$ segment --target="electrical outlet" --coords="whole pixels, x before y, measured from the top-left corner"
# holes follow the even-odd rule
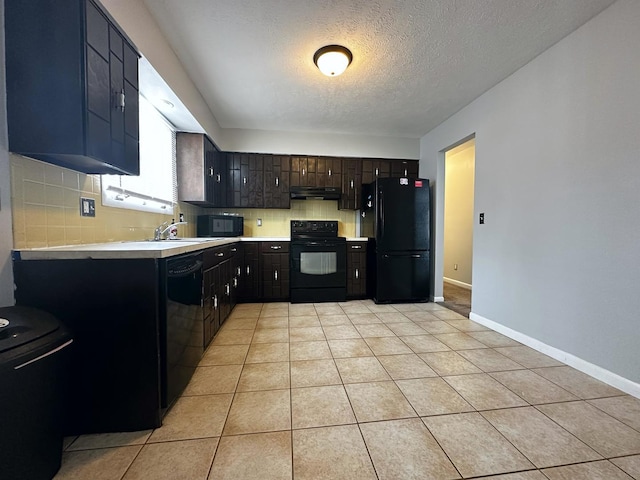
[[[80,215],[87,217],[95,217],[95,199],[80,197]]]
[[[257,221],[257,225],[258,227],[262,226],[262,219],[258,218]]]
[[[479,224],[484,224],[485,222],[485,215],[484,213],[480,213],[479,216]]]

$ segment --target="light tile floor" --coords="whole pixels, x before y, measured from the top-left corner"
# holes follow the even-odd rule
[[[238,305],[206,352],[189,386],[164,419],[164,426],[153,431],[80,436],[66,439],[63,466],[55,479],[174,479],[203,480],[226,479],[448,479],[481,477],[507,480],[582,479],[640,479],[640,401],[436,304],[375,305],[372,301],[356,301],[338,304],[297,304],[279,303]]]

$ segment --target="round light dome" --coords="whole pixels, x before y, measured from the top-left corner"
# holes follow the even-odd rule
[[[327,76],[337,76],[343,73],[352,61],[352,53],[346,48],[339,45],[330,45],[320,48],[314,55],[314,62],[322,73]]]

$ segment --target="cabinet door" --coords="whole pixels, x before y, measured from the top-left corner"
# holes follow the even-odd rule
[[[218,265],[220,282],[219,295],[220,293],[220,325],[222,325],[231,312],[231,286],[232,282],[231,277],[231,260],[227,260]]]
[[[344,158],[342,161],[342,194],[340,204],[340,209],[348,209],[355,210],[360,208],[360,199],[362,180],[362,163],[361,159],[355,158]]]
[[[366,242],[348,242],[347,247],[347,297],[352,299],[361,298],[365,298],[366,294]]]
[[[216,187],[215,177],[216,173],[214,167],[215,146],[207,139],[209,138],[203,137],[204,169],[203,176],[204,174],[204,184],[205,190],[204,201],[210,205],[214,205],[215,199],[215,185]]]
[[[222,296],[221,294],[222,290],[220,270],[219,265],[211,268],[210,278],[211,284],[211,305],[212,313],[210,318],[211,330],[211,335],[214,336],[219,330],[221,323],[221,302]]]
[[[288,299],[289,295],[289,253],[277,253],[275,254],[263,254],[261,259],[262,261],[262,275],[263,297],[264,301],[283,300]]]
[[[291,186],[317,186],[317,181],[318,157],[297,156],[291,157]]]
[[[87,77],[87,105],[88,111],[87,150],[97,157],[130,174],[139,174],[139,152],[138,141],[139,133],[138,91],[137,87],[138,55],[123,38],[115,26],[111,24],[92,2],[88,1],[86,5]],[[108,77],[104,74],[108,71]]]
[[[212,180],[213,188],[213,206],[218,207],[223,207],[227,206],[226,202],[227,196],[227,172],[228,168],[226,163],[227,158],[225,154],[221,152],[213,145],[213,182]]]
[[[264,155],[264,208],[290,208],[290,203],[289,181],[290,179],[290,160],[288,156],[270,155]]]
[[[259,242],[247,242],[244,246],[244,256],[242,266],[242,272],[240,296],[243,302],[257,301],[261,298],[260,285],[261,275],[259,269]]]
[[[316,178],[316,186],[323,187],[335,187],[340,188],[342,184],[342,159],[334,157],[317,157]]]
[[[391,176],[396,177],[418,178],[418,168],[419,162],[416,160],[394,160],[392,164],[391,172]]]
[[[203,344],[204,348],[206,349],[210,342],[213,336],[211,318],[213,314],[213,310],[212,281],[212,269],[208,269],[203,272],[203,305],[204,309],[203,316],[204,327]]]
[[[254,197],[262,193],[262,186],[256,187],[256,180],[262,182],[262,174],[259,175],[255,170],[257,163],[251,160],[250,155],[245,153],[229,153],[226,155],[228,176],[227,189],[227,206],[241,208],[246,208],[256,206],[252,203],[258,200]]]
[[[231,300],[231,312],[238,302],[241,294],[241,290],[243,285],[242,281],[243,279],[242,275],[243,257],[243,250],[241,242],[231,246],[230,250],[231,254]]]
[[[391,164],[392,160],[384,159],[362,159],[362,183],[366,184],[374,181],[379,178],[387,178],[391,176]]]
[[[256,208],[262,208],[264,205],[264,155],[249,155],[249,181],[247,186],[248,188],[248,196],[247,207]]]

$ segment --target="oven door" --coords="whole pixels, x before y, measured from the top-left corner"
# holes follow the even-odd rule
[[[294,240],[291,244],[291,265],[290,276],[291,288],[321,288],[346,287],[346,242],[333,239],[324,240],[316,239],[314,240]]]

